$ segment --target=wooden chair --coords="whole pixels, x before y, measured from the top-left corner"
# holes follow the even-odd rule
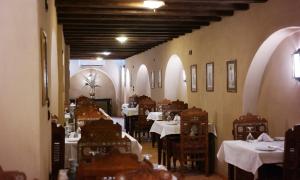
[[[249,128],[251,129],[251,133],[255,139],[261,134],[264,133],[268,133],[268,124],[267,120],[257,115],[253,115],[249,113],[246,113],[248,114],[239,117],[239,119],[234,120],[233,123],[233,129],[232,133],[235,140],[246,140],[247,137],[249,133]]]
[[[0,165],[0,180],[26,180],[26,176],[25,173],[18,171],[4,171]]]
[[[65,143],[65,129],[61,126],[58,127],[56,123],[52,123],[52,134],[51,153],[52,171],[52,177],[55,179],[57,176],[60,169],[64,169]]]
[[[254,138],[257,139],[260,134],[264,133],[268,133],[268,123],[266,119],[261,117],[261,116],[250,114],[252,113],[248,113],[245,115],[243,115],[233,121],[233,128],[232,133],[235,140],[246,140],[250,130],[251,128],[251,133]],[[277,164],[265,164],[259,168],[258,173],[259,179],[270,179],[274,180],[281,179],[282,175],[282,169],[281,167],[276,165]],[[236,167],[233,167],[233,165],[229,165],[228,167],[229,171],[236,176],[246,180],[248,179],[252,179],[254,178],[253,174]]]
[[[141,132],[143,135],[147,133],[149,138],[149,132],[151,127],[153,123],[153,121],[147,121],[147,119],[146,119],[149,113],[155,111],[156,103],[150,98],[145,98],[139,101],[138,114],[138,119],[135,126],[135,131],[137,135],[138,140],[141,141]]]
[[[203,162],[206,175],[208,175],[208,113],[198,108],[194,107],[181,112],[181,120],[180,139],[179,143],[172,142],[173,158],[173,163],[176,168],[176,160],[179,159],[181,168],[189,162],[191,162],[193,167],[194,162],[199,163],[199,161]]]
[[[131,96],[128,98],[128,103],[130,108],[133,108],[137,106],[138,102],[138,96],[135,94]]]
[[[285,134],[285,138],[284,165],[284,180],[299,180],[300,178],[300,125],[296,125],[293,129],[289,129]]]
[[[156,107],[156,111],[158,112],[162,112],[163,108],[163,106],[165,106],[171,104],[171,100],[169,100],[165,98],[161,100],[162,101],[157,102]]]
[[[112,149],[117,149],[123,153],[131,153],[131,140],[126,137],[122,138],[122,127],[118,124],[113,124],[113,121],[109,120],[100,120],[98,121],[90,121],[83,126],[81,130],[81,138],[78,142],[78,161],[80,162],[84,161],[85,162],[91,162],[95,158],[108,154]]]
[[[180,115],[181,112],[187,109],[188,109],[188,104],[183,102],[184,101],[175,100],[177,101],[172,101],[170,104],[162,106],[163,121],[164,120],[173,120],[175,115]],[[172,153],[171,146],[172,142],[179,142],[179,135],[170,135],[165,137],[158,143],[160,143],[162,155],[163,163],[165,166],[166,164],[169,169],[171,166],[171,162],[170,164]]]
[[[117,151],[111,151],[110,153],[104,156],[99,157],[95,159],[91,162],[83,162],[79,163],[79,166],[77,172],[77,179],[80,180],[102,179],[114,179],[118,173],[122,173],[130,171],[133,171],[141,169],[153,169],[153,167],[151,163],[143,162],[138,161],[138,157],[134,154],[123,154]]]

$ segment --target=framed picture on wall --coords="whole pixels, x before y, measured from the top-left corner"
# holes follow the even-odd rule
[[[206,66],[206,91],[210,92],[214,91],[214,62],[209,62],[211,63],[207,63]]]
[[[47,104],[49,107],[48,89],[48,75],[47,58],[47,36],[45,31],[41,30],[40,36],[41,40],[41,46],[40,44],[41,50],[40,48],[41,54],[41,77],[42,83],[41,81],[42,87],[42,104],[43,106]]]
[[[152,89],[155,88],[155,80],[154,71],[151,71],[151,87]]]
[[[158,72],[158,88],[162,88],[162,73],[161,68]]]
[[[190,66],[191,76],[191,91],[193,92],[197,92],[197,66],[198,65],[194,64]]]
[[[237,92],[237,61],[235,60],[230,60],[232,61],[227,61],[227,91],[230,92]]]

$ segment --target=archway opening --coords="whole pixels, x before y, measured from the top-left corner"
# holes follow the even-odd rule
[[[148,70],[146,66],[143,63],[139,68],[137,73],[135,85],[136,93],[138,95],[146,95],[150,97],[151,95],[150,83]]]
[[[165,98],[172,100],[174,100],[178,99],[187,102],[187,92],[186,79],[186,75],[184,70],[183,65],[178,55],[172,55],[169,59],[166,68],[165,73],[165,77],[164,81],[165,83],[164,90],[164,94]]]

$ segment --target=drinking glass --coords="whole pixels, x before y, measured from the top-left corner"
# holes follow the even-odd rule
[[[254,140],[254,138],[251,132],[253,132],[252,129],[253,131],[253,127],[249,127],[251,126],[247,127],[249,133],[246,138],[246,141],[250,142]]]

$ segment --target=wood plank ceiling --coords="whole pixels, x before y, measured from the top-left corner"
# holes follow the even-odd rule
[[[165,0],[165,5],[155,11],[144,8],[142,0],[56,0],[58,20],[63,26],[66,43],[70,45],[71,53],[71,59],[94,59],[99,56],[104,56],[99,54],[104,51],[111,51],[110,55],[103,58],[110,59],[124,59],[185,34],[209,25],[214,22],[221,21],[222,17],[234,15],[234,11],[243,10],[248,10],[251,3],[262,3],[268,0]],[[125,44],[121,44],[114,39],[120,35],[125,35],[129,38]]]

